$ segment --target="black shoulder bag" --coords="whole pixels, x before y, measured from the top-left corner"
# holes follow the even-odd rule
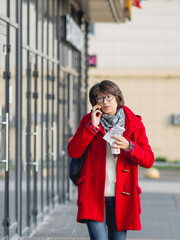
[[[71,159],[70,168],[70,173],[69,171],[70,178],[75,185],[77,186],[77,182],[80,176],[81,171],[85,160],[87,155],[88,147],[87,147],[82,156],[78,158],[73,158]]]

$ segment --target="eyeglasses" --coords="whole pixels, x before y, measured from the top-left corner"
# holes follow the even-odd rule
[[[96,98],[96,101],[100,104],[104,102],[104,100],[105,98],[107,102],[108,100],[108,102],[113,100],[114,96],[115,95],[107,95],[109,96],[102,97],[100,96]]]

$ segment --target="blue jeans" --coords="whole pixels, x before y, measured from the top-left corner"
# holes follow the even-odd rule
[[[105,212],[104,221],[103,223],[101,222],[90,220],[88,220],[87,225],[90,237],[91,240],[126,240],[127,231],[117,231],[116,229],[115,210],[115,197],[105,197]]]

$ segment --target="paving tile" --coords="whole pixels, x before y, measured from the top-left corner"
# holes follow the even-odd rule
[[[141,196],[142,208],[141,220],[142,222],[142,231],[128,231],[128,240],[180,240],[180,196],[177,192],[173,193],[173,188],[171,193],[169,193],[168,188],[166,192],[150,192],[147,188]],[[72,202],[67,202],[67,204],[62,204],[57,206],[51,211],[50,215],[46,217],[44,222],[40,224],[35,232],[29,237],[25,238],[24,236],[21,240],[64,240],[78,240],[88,240],[89,238],[86,225],[77,223],[76,218],[77,209],[76,202]],[[179,174],[178,177],[176,171],[176,178],[172,172],[167,172],[168,179],[172,183],[180,180]],[[157,184],[161,191],[161,182],[163,184],[168,180],[164,178],[166,177],[164,172],[163,178]],[[147,179],[143,179],[143,175],[141,171],[140,182],[147,181]],[[151,180],[148,181],[153,184],[156,183]],[[152,187],[149,189],[152,190]]]

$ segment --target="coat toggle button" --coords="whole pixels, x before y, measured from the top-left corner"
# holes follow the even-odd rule
[[[120,192],[125,195],[130,195],[130,193],[126,192]]]

